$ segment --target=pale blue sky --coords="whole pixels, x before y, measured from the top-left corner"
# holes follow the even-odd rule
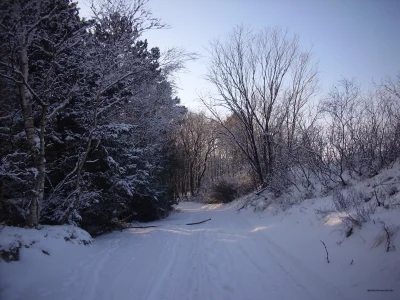
[[[256,0],[150,0],[149,6],[155,16],[160,18],[172,28],[150,32],[145,34],[150,46],[158,46],[162,50],[169,47],[179,46],[204,56],[197,61],[187,64],[188,72],[181,74],[178,81],[180,88],[178,95],[184,104],[193,109],[201,105],[195,100],[200,92],[205,92],[211,88],[202,78],[206,72],[207,54],[205,49],[213,38],[226,36],[234,26],[243,24],[256,30],[271,26],[280,26],[299,35],[301,45],[306,48],[312,47],[314,55],[319,64],[322,89],[326,93],[335,82],[343,77],[354,77],[367,89],[374,78],[377,82],[386,75],[394,76],[400,72],[400,0]]]

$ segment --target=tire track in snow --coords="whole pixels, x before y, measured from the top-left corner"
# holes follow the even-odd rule
[[[116,292],[119,293],[121,288],[126,288],[126,286],[117,286],[121,285],[121,281],[132,276],[131,271],[137,256],[140,252],[143,247],[144,243],[140,243],[138,247],[135,242],[132,246],[132,242],[128,243],[137,236],[130,234],[129,230],[124,232],[124,237],[119,240],[118,251],[118,256],[127,257],[131,256],[128,261],[122,259],[122,262],[118,261],[119,264],[118,269],[117,276],[114,277],[112,281],[111,286],[108,290],[109,296],[105,299],[120,299],[120,295],[115,295]],[[132,285],[128,285],[129,289],[129,293],[126,294],[132,295]],[[127,255],[121,250],[125,250],[126,253],[130,248],[129,255]],[[126,246],[121,243],[123,240],[128,242]],[[113,265],[116,263],[112,261]],[[128,297],[132,299],[134,298]]]
[[[99,279],[102,271],[104,269],[105,263],[109,258],[113,252],[115,252],[118,247],[118,243],[120,240],[120,238],[113,240],[111,247],[107,247],[94,261],[92,265],[91,270],[86,276],[84,282],[84,286],[82,290],[80,299],[88,299],[86,300],[95,299],[99,299],[96,296],[96,289],[99,283]]]
[[[177,275],[177,268],[179,264],[179,257],[183,255],[181,254],[183,245],[181,241],[182,237],[182,228],[178,227],[173,230],[171,234],[165,234],[169,231],[164,231],[164,233],[162,229],[157,230],[160,232],[163,232],[163,238],[166,243],[169,247],[164,247],[165,251],[163,259],[161,263],[166,263],[165,268],[161,272],[153,281],[154,286],[148,292],[145,299],[152,300],[156,300],[165,299],[176,300],[172,297],[176,294],[176,288],[175,283]],[[170,237],[174,239],[172,243],[169,239]]]
[[[101,250],[99,254],[94,255],[92,254],[87,256],[77,263],[77,265],[69,272],[68,279],[63,285],[63,291],[68,289],[72,289],[74,284],[82,284],[83,278],[86,278],[85,283],[90,275],[88,271],[94,269],[97,261],[106,254],[109,250],[109,248],[115,241],[110,240],[105,248]],[[93,245],[97,247],[100,245]],[[83,273],[82,270],[86,270]]]
[[[167,277],[166,283],[164,283],[166,287],[166,289],[162,298],[162,299],[171,300],[175,300],[174,296],[176,292],[176,285],[175,287],[176,279],[176,270],[178,263],[178,258],[182,249],[182,243],[181,241],[182,237],[179,233],[179,235],[177,238],[177,242],[175,243],[174,248],[172,252],[174,253],[173,256],[172,262],[167,272],[168,276]]]
[[[340,291],[314,274],[310,268],[288,253],[268,237],[264,231],[251,232],[254,227],[240,215],[233,211],[221,209],[205,209],[185,210],[162,223],[162,227],[149,230],[129,230],[99,239],[94,254],[86,256],[77,262],[80,268],[75,268],[64,285],[63,293],[72,299],[99,300],[130,300],[134,299],[153,300],[220,300],[249,299],[253,300],[264,299],[301,299],[344,299]],[[212,221],[196,226],[175,225],[205,219],[211,217]]]

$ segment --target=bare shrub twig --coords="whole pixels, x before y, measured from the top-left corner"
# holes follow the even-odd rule
[[[329,258],[329,256],[327,248],[325,244],[322,240],[320,240],[324,247],[326,251],[327,257],[326,256],[327,262],[328,263],[330,263]]]

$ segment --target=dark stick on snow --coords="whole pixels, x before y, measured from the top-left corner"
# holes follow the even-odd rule
[[[327,256],[326,258],[328,263],[330,263],[328,255],[328,251],[326,246],[324,242],[321,240],[320,240],[323,245],[325,248]]]
[[[199,222],[189,223],[185,224],[188,225],[194,225],[203,223],[211,220],[211,218],[204,220]]]
[[[140,224],[136,222],[135,223],[139,226],[131,226],[132,223],[125,223],[117,221],[116,221],[112,223],[118,227],[115,229],[118,229],[122,231],[124,229],[129,229],[131,228],[138,229],[151,228],[158,227],[160,226],[156,225],[143,226]]]
[[[126,227],[129,228],[136,228],[140,229],[149,228],[160,227],[156,225],[151,225],[149,226],[140,226]]]
[[[380,223],[382,223],[382,227],[386,234],[386,252],[389,252],[390,250],[394,250],[396,249],[392,241],[391,240],[392,235],[393,237],[393,232],[391,232],[388,226],[383,222]]]

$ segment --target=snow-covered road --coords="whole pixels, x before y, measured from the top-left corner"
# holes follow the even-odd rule
[[[314,274],[307,266],[274,243],[265,233],[266,227],[254,227],[240,214],[226,206],[203,206],[199,204],[185,203],[180,206],[181,211],[174,213],[167,219],[154,223],[161,226],[157,228],[131,229],[102,236],[96,239],[94,245],[79,254],[66,251],[59,256],[60,264],[54,265],[54,269],[43,265],[44,270],[38,274],[30,274],[36,267],[25,266],[24,275],[27,281],[21,284],[21,288],[6,297],[12,299],[37,299],[128,300],[138,299],[142,300],[219,299],[252,299],[280,299],[347,299],[344,295],[335,287]],[[204,220],[211,217],[211,221],[199,225],[187,226],[186,223]]]

